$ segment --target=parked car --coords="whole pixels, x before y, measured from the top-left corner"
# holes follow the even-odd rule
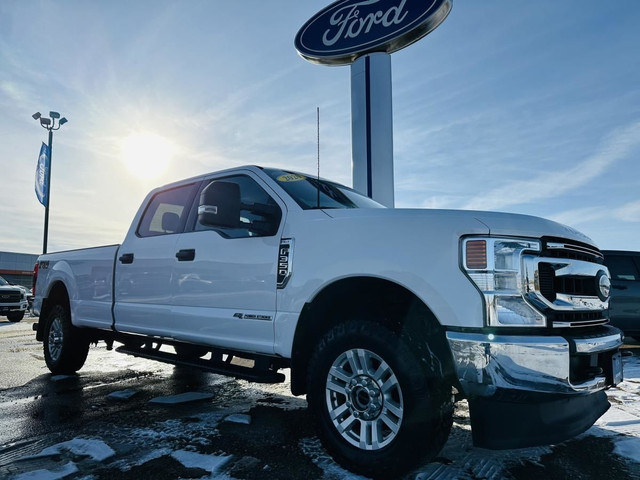
[[[611,274],[611,294],[609,306],[609,311],[611,324],[619,328],[628,336],[640,341],[640,252],[632,251],[621,251],[609,250],[603,252],[605,256],[604,261]]]
[[[0,276],[0,315],[6,315],[9,321],[14,322],[18,322],[23,319],[25,313],[29,306],[28,295],[30,295],[31,291],[21,286],[12,284]]]

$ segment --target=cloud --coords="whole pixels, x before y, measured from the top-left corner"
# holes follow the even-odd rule
[[[497,188],[470,200],[463,208],[467,209],[490,210],[503,209],[511,205],[526,204],[539,200],[558,197],[567,192],[580,187],[599,176],[619,160],[623,158],[640,144],[640,121],[615,131],[603,142],[603,146],[592,156],[568,169],[546,172],[527,180],[512,182],[502,187]]]
[[[598,207],[589,207],[569,210],[548,216],[549,219],[563,224],[573,225],[573,226],[604,219],[611,216],[611,209],[600,206]]]
[[[575,226],[609,219],[613,219],[628,223],[640,223],[640,201],[632,201],[616,208],[612,208],[604,206],[590,207],[569,210],[548,216],[548,218],[559,223]]]
[[[626,204],[614,210],[613,215],[616,218],[622,220],[626,222],[635,223],[640,223],[640,201],[634,201]]]

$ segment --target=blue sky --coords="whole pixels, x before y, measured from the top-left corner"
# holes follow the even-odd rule
[[[254,164],[314,172],[316,167],[316,106],[321,108],[321,175],[351,185],[350,108],[349,68],[312,65],[296,55],[292,40],[303,23],[330,1],[304,0],[222,2],[215,0],[166,1],[61,1],[3,0],[0,9],[0,251],[41,252],[44,208],[37,202],[32,184],[41,141],[46,141],[46,133],[30,115],[55,109],[70,120],[54,137],[49,251],[121,242],[139,204],[150,188],[182,178],[237,165]],[[640,1],[622,0],[613,3],[579,0],[456,0],[447,21],[423,40],[392,55],[396,207],[487,209],[543,216],[568,224],[591,236],[601,248],[640,250]],[[168,165],[141,178],[124,165],[126,138],[153,138],[156,147],[170,156]]]

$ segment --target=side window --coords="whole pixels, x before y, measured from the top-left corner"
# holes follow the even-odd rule
[[[259,184],[245,174],[217,179],[207,184],[205,188],[217,182],[232,183],[238,185],[240,196],[240,209],[235,227],[219,226],[214,227],[202,225],[196,220],[195,231],[210,230],[215,230],[225,237],[230,238],[240,238],[266,236],[272,236],[277,233],[282,215],[281,209],[275,201]]]
[[[638,281],[638,272],[631,256],[609,256],[605,258],[605,263],[609,269],[612,277],[612,280],[617,281],[621,280],[626,281]]]
[[[151,200],[141,219],[137,232],[139,236],[143,237],[163,235],[177,233],[181,232],[192,204],[196,189],[197,184],[190,184],[157,193]]]

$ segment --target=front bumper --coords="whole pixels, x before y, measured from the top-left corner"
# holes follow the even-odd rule
[[[465,395],[469,397],[491,397],[501,390],[515,390],[536,393],[565,394],[581,394],[594,393],[622,382],[622,369],[619,348],[622,344],[622,334],[618,329],[611,327],[600,327],[596,335],[545,336],[501,335],[450,331],[446,334],[452,354],[458,381]]]
[[[27,300],[18,304],[0,304],[0,315],[6,315],[7,313],[20,312],[24,312],[28,309],[28,305]]]
[[[452,332],[447,332],[447,338],[452,352],[460,388],[469,399],[473,444],[479,447],[495,449],[531,447],[561,442],[587,430],[610,406],[604,390],[622,381],[622,364],[619,348],[622,343],[622,334],[618,329],[611,327],[599,327],[595,334],[558,336],[531,336]]]

